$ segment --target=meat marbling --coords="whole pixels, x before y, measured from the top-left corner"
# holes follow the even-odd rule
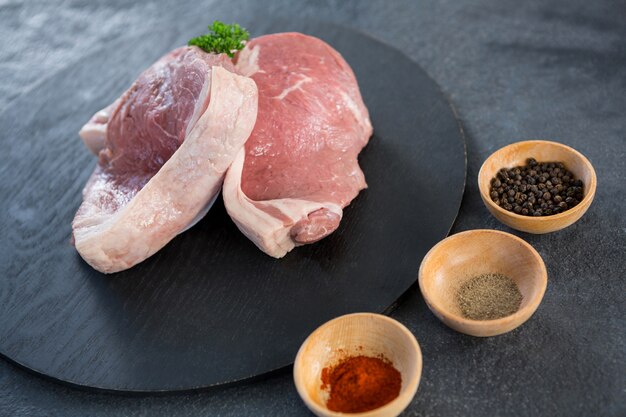
[[[372,133],[372,126],[352,70],[340,54],[320,39],[297,33],[283,33],[263,36],[251,40],[235,59],[238,71],[254,79],[259,90],[259,109],[255,127],[244,148],[237,155],[224,180],[223,197],[227,211],[242,232],[262,250],[271,256],[282,257],[297,245],[315,242],[331,233],[338,227],[344,209],[367,185],[357,160],[358,154],[367,143]]]
[[[108,273],[127,269],[152,255],[204,213],[207,206],[219,191],[225,172],[253,129],[257,113],[257,89],[253,80],[238,74],[228,56],[208,54],[195,47],[181,47],[167,54],[139,76],[133,85],[114,103],[96,114],[79,132],[86,145],[99,156],[99,162],[83,191],[83,202],[77,212],[72,225],[75,246],[82,257],[97,270]]]

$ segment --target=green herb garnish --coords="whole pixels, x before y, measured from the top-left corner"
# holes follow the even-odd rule
[[[249,32],[237,24],[226,24],[216,20],[212,25],[208,27],[210,33],[191,39],[188,43],[189,46],[195,45],[207,52],[224,53],[232,58],[235,51],[242,49],[245,45],[245,41],[249,40]]]

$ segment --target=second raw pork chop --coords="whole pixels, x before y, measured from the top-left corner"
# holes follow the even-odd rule
[[[210,202],[219,191],[226,170],[251,133],[257,116],[257,87],[250,78],[236,74],[233,65],[226,55],[208,54],[196,47],[181,47],[167,54],[142,74],[120,99],[95,115],[80,132],[87,146],[99,156],[99,163],[83,191],[83,201],[73,221],[73,235],[76,248],[85,261],[101,272],[109,273],[127,269],[151,256],[201,216]]]
[[[244,147],[236,157],[225,178],[223,196],[227,211],[242,232],[262,250],[271,256],[282,257],[296,246],[317,241],[331,233],[338,227],[344,209],[367,185],[357,160],[358,154],[367,143],[372,133],[368,111],[362,100],[357,82],[352,70],[340,54],[320,39],[297,33],[280,33],[252,39],[237,56],[237,68],[239,72],[254,79],[259,89],[259,109],[255,129]]]

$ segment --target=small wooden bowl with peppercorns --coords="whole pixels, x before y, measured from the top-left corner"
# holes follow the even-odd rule
[[[300,396],[314,414],[321,417],[338,417],[348,415],[363,417],[393,417],[398,415],[409,405],[417,390],[422,372],[422,357],[420,348],[413,334],[402,324],[386,316],[370,313],[356,313],[338,317],[320,326],[304,341],[295,359],[293,371],[295,385]]]
[[[561,143],[539,140],[531,140],[511,144],[500,149],[488,157],[483,164],[478,175],[478,183],[481,197],[485,205],[492,215],[511,228],[530,233],[541,234],[560,230],[572,224],[582,217],[591,204],[595,195],[597,179],[593,167],[587,158],[574,149]]]

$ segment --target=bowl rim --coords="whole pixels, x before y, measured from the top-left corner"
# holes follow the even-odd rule
[[[501,325],[508,325],[530,316],[535,312],[544,296],[547,286],[547,270],[544,261],[534,247],[524,240],[517,236],[503,231],[492,229],[471,229],[451,235],[442,240],[432,247],[424,257],[420,266],[418,276],[418,281],[421,294],[430,307],[435,310],[439,314],[458,323],[475,327],[488,327],[496,324]],[[514,313],[501,318],[488,320],[474,320],[463,317],[441,306],[438,302],[434,301],[428,290],[425,290],[423,285],[424,275],[423,268],[427,261],[432,255],[436,251],[444,244],[461,236],[471,235],[473,234],[497,234],[514,240],[519,243],[538,261],[540,268],[540,284],[539,292],[529,301],[527,305],[521,308]]]
[[[581,153],[575,149],[567,145],[558,142],[545,140],[525,140],[508,144],[498,149],[489,155],[482,164],[477,177],[478,186],[480,194],[485,204],[496,211],[511,218],[539,223],[552,221],[569,217],[575,214],[581,209],[590,205],[596,193],[597,181],[597,177],[594,169],[590,161]],[[589,188],[578,205],[561,213],[545,216],[527,216],[508,211],[499,206],[492,201],[489,195],[488,187],[483,187],[480,180],[486,165],[489,160],[493,158],[496,154],[508,148],[512,148],[528,143],[543,145],[551,145],[559,147],[566,151],[577,155],[582,161],[591,174],[591,178]]]
[[[421,378],[423,363],[423,359],[420,346],[414,334],[404,325],[400,322],[390,317],[381,314],[366,312],[357,312],[343,315],[334,318],[322,324],[309,334],[300,347],[295,358],[293,368],[293,376],[294,384],[299,395],[307,407],[317,415],[322,415],[334,417],[345,417],[346,415],[360,417],[374,417],[384,412],[397,406],[398,402],[406,402],[402,406],[402,410],[406,408],[415,395],[417,391]],[[303,384],[298,363],[303,361],[304,357],[304,350],[315,334],[341,321],[354,319],[356,317],[367,317],[384,322],[390,326],[396,327],[405,337],[409,345],[412,346],[416,354],[415,368],[417,376],[408,382],[404,390],[401,390],[397,397],[388,403],[378,408],[364,412],[358,413],[345,413],[333,411],[319,404],[311,399]]]

